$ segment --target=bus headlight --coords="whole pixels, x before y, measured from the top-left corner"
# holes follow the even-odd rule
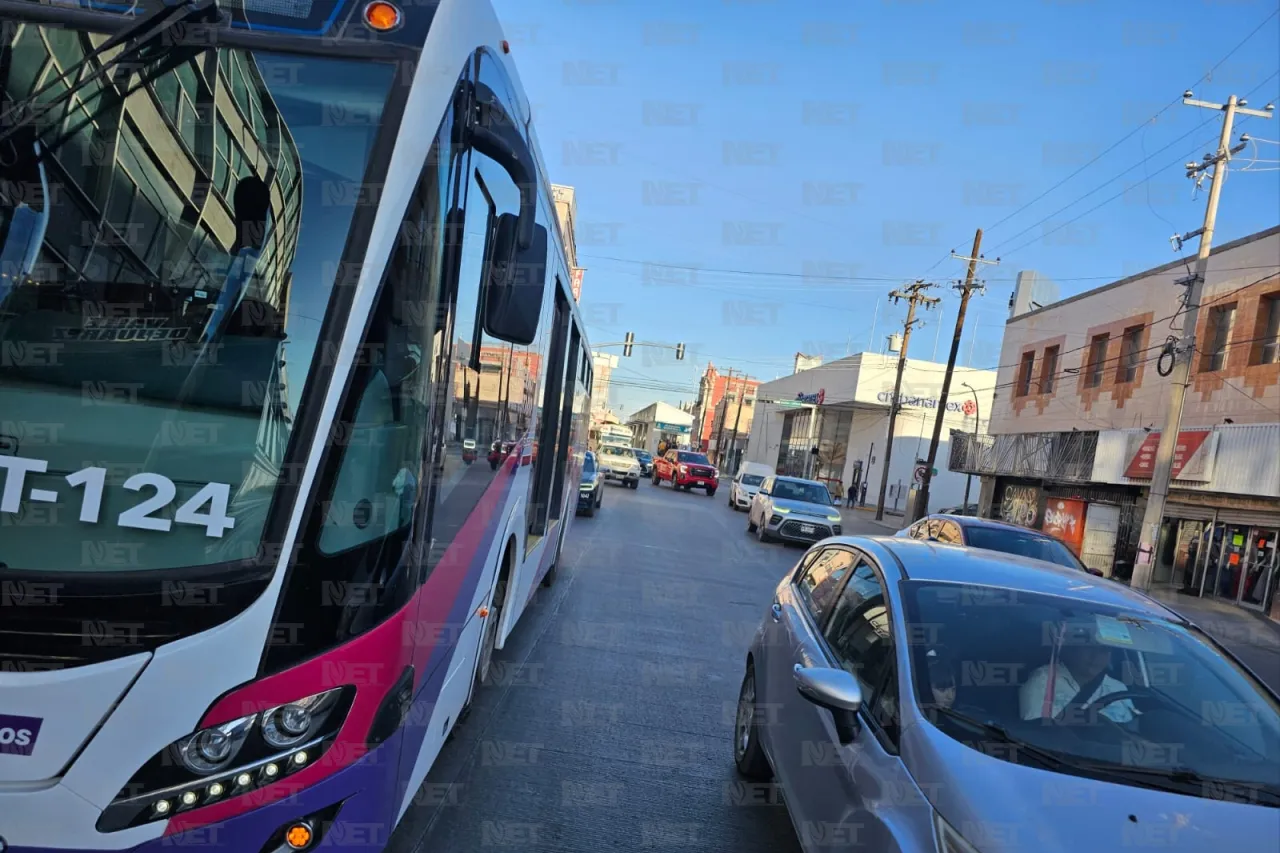
[[[305,739],[317,725],[322,724],[329,710],[338,699],[339,691],[329,691],[305,698],[296,702],[270,709],[262,714],[262,730],[263,738],[270,746],[280,749],[288,748]]]
[[[197,732],[178,741],[173,746],[173,751],[186,769],[197,775],[208,775],[226,767],[243,746],[258,715],[250,715]]]
[[[99,817],[96,828],[105,834],[161,820],[261,788],[315,763],[332,746],[354,700],[355,688],[344,685],[186,735],[158,752],[133,775]]]

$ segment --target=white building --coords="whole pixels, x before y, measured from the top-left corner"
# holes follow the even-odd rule
[[[592,411],[597,412],[607,411],[609,407],[609,389],[612,371],[618,366],[618,356],[599,352],[593,352]]]
[[[646,450],[652,454],[658,454],[659,445],[664,443],[684,448],[689,448],[692,431],[693,418],[691,414],[675,406],[658,401],[633,414],[628,420],[634,439],[633,446]]]
[[[745,460],[772,465],[779,473],[821,479],[847,487],[852,483],[867,484],[866,501],[874,504],[878,495],[897,365],[897,356],[863,352],[761,385]],[[886,510],[903,512],[917,463],[927,457],[946,365],[909,358],[904,371],[890,465]],[[930,511],[963,502],[967,476],[947,470],[951,430],[985,434],[996,381],[996,372],[955,367],[930,492]],[[977,501],[978,484],[974,482],[969,502]],[[818,447],[816,460],[810,449]]]

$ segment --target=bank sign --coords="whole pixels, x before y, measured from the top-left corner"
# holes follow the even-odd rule
[[[798,393],[796,396],[796,401],[804,404],[823,405],[825,398],[825,389],[819,389],[819,391],[813,394]]]
[[[939,402],[937,398],[915,396],[899,395],[899,407],[911,407],[929,409],[936,409]],[[946,405],[946,411],[961,413],[967,416],[973,416],[976,411],[976,404],[971,400],[959,401],[949,400]],[[888,405],[893,397],[892,391],[882,391],[877,396],[877,401]]]

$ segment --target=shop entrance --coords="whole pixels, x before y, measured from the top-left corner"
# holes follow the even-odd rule
[[[1207,522],[1170,519],[1170,528],[1177,527],[1172,566],[1173,581],[1186,593],[1220,600],[1263,611],[1269,609],[1280,581],[1277,541],[1280,536],[1280,525],[1253,525],[1221,521]]]

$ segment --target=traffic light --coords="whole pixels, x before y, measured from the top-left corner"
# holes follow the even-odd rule
[[[678,343],[676,347],[676,360],[683,360],[685,352],[685,347],[684,343]]]
[[[626,332],[623,353],[624,357],[629,357],[632,355],[632,351],[634,340],[634,332]]]

